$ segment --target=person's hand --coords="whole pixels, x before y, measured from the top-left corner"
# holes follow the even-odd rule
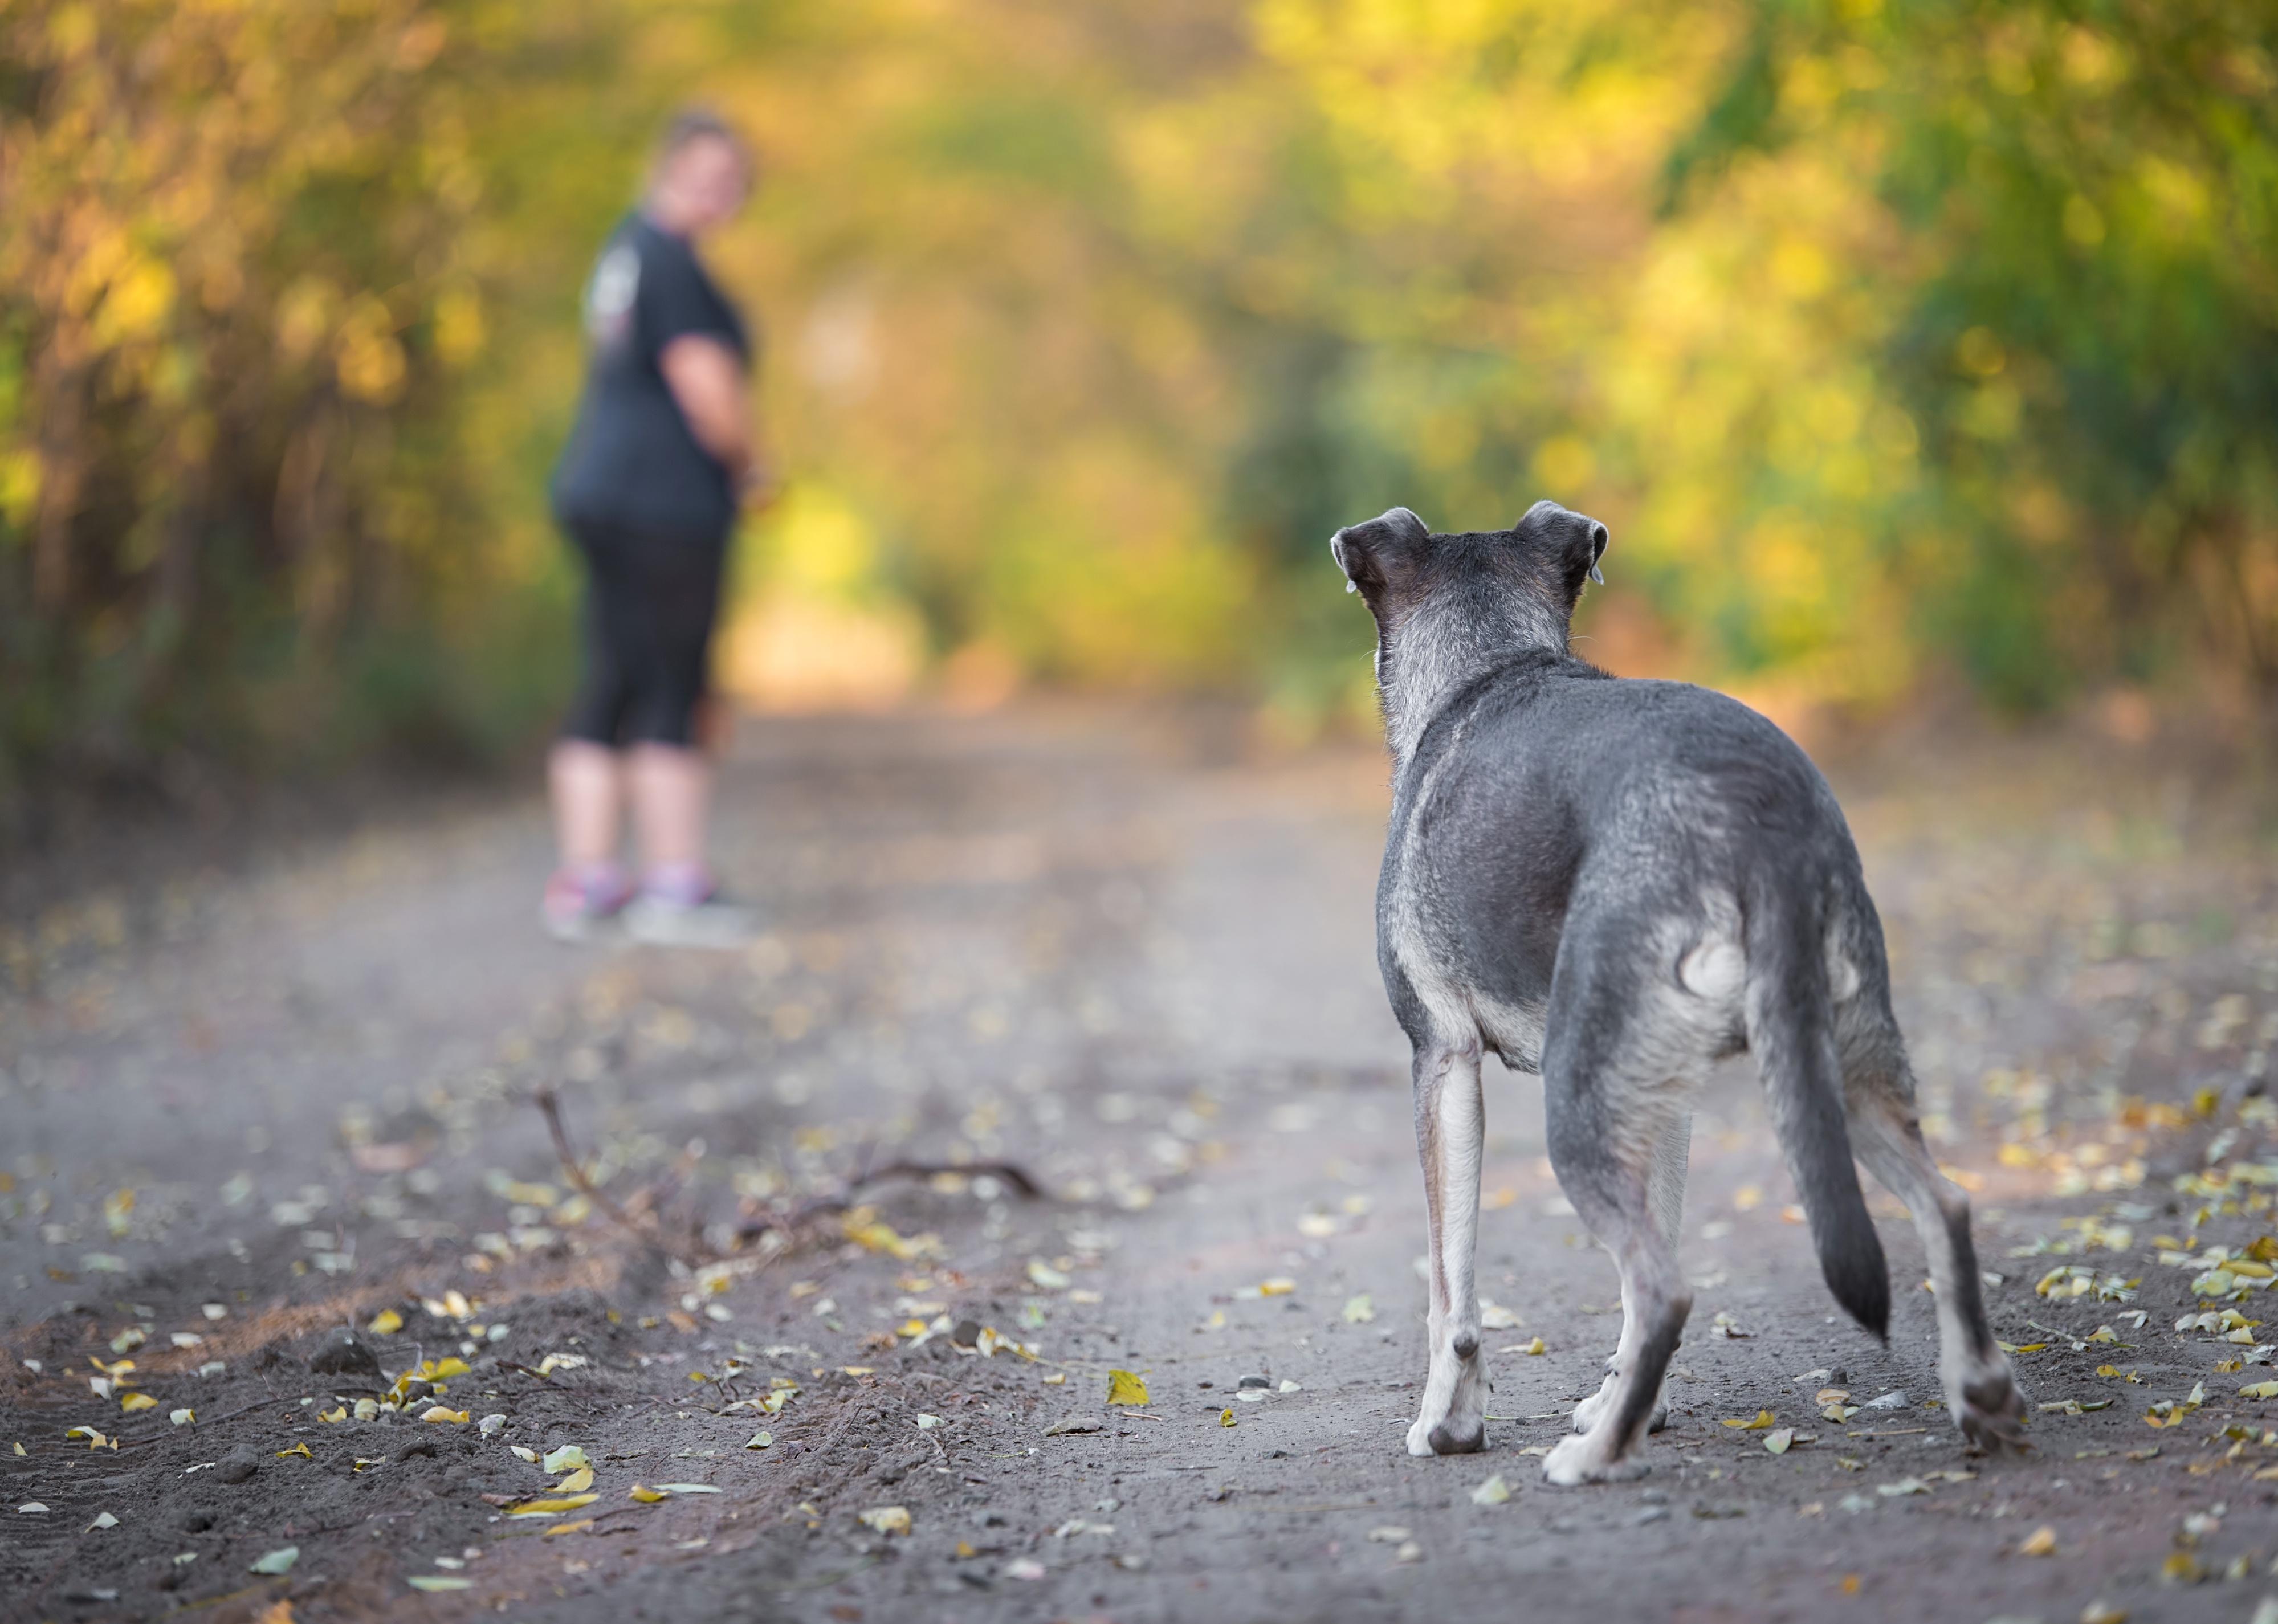
[[[738,500],[744,511],[755,515],[765,512],[779,499],[783,488],[771,466],[761,459],[754,458],[746,462],[738,484]]]

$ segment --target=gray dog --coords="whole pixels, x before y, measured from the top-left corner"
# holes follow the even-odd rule
[[[1891,1004],[1883,933],[1841,811],[1812,762],[1770,721],[1727,697],[1678,682],[1616,679],[1570,655],[1571,612],[1609,540],[1604,525],[1543,500],[1508,532],[1434,535],[1404,507],[1337,532],[1331,550],[1378,625],[1377,675],[1395,767],[1395,799],[1377,901],[1379,961],[1394,1010],[1412,1044],[1415,1116],[1430,1222],[1429,1372],[1420,1413],[1406,1437],[1410,1453],[1462,1453],[1483,1448],[1485,1391],[1473,1271],[1483,1130],[1482,1053],[1544,1079],[1549,1155],[1565,1195],[1620,1267],[1624,1323],[1607,1378],[1544,1462],[1548,1480],[1565,1485],[1641,1475],[1643,1437],[1663,1415],[1662,1385],[1692,1301],[1677,1259],[1693,1096],[1716,1060],[1752,1052],[1830,1290],[1862,1326],[1886,1337],[1891,1295],[1884,1258],[1852,1163],[1854,1152],[1912,1212],[1935,1281],[1945,1406],[1973,1445],[2021,1445],[2023,1399],[1986,1323],[1964,1194],[1941,1176],[1919,1132],[1913,1079]]]

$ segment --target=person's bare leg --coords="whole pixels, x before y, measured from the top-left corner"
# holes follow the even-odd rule
[[[748,943],[754,928],[750,908],[722,897],[705,863],[711,763],[699,749],[646,743],[632,749],[630,767],[633,811],[643,864],[640,894],[625,910],[625,925],[635,941],[664,946],[731,949]]]
[[[560,866],[581,873],[615,864],[619,842],[622,785],[616,752],[602,745],[584,740],[564,739],[554,743],[549,760],[549,777]]]
[[[652,743],[635,745],[630,754],[630,777],[634,820],[644,868],[652,874],[699,873],[705,866],[711,765],[702,752],[694,749]]]
[[[595,927],[623,907],[631,894],[616,858],[620,835],[623,775],[615,751],[589,740],[562,739],[554,745],[547,764],[558,850],[558,865],[547,884],[542,910],[548,930],[560,940],[574,942],[588,940]]]

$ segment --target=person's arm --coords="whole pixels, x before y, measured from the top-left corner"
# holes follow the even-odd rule
[[[725,468],[739,492],[761,483],[742,362],[734,351],[721,339],[699,334],[684,334],[668,342],[658,355],[658,364],[675,401],[699,445]]]

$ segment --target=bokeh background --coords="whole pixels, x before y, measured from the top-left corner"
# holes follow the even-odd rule
[[[1241,694],[1288,736],[1366,722],[1369,637],[1323,549],[1334,525],[1404,501],[1440,529],[1501,527],[1545,493],[1610,522],[1609,586],[1586,608],[1586,651],[1618,669],[1716,681],[1773,709],[1876,717],[1957,696],[1999,715],[2098,707],[2123,733],[2174,707],[2251,737],[2278,686],[2278,10],[2252,0],[12,0],[0,6],[0,773],[11,796],[58,774],[152,774],[186,755],[318,772],[349,759],[499,758],[544,733],[569,683],[575,581],[541,493],[578,385],[577,289],[670,110],[703,101],[745,128],[765,157],[765,190],[712,258],[766,331],[765,418],[789,494],[744,534],[722,681],[756,705],[883,705],[921,693],[978,705],[1028,683]]]

